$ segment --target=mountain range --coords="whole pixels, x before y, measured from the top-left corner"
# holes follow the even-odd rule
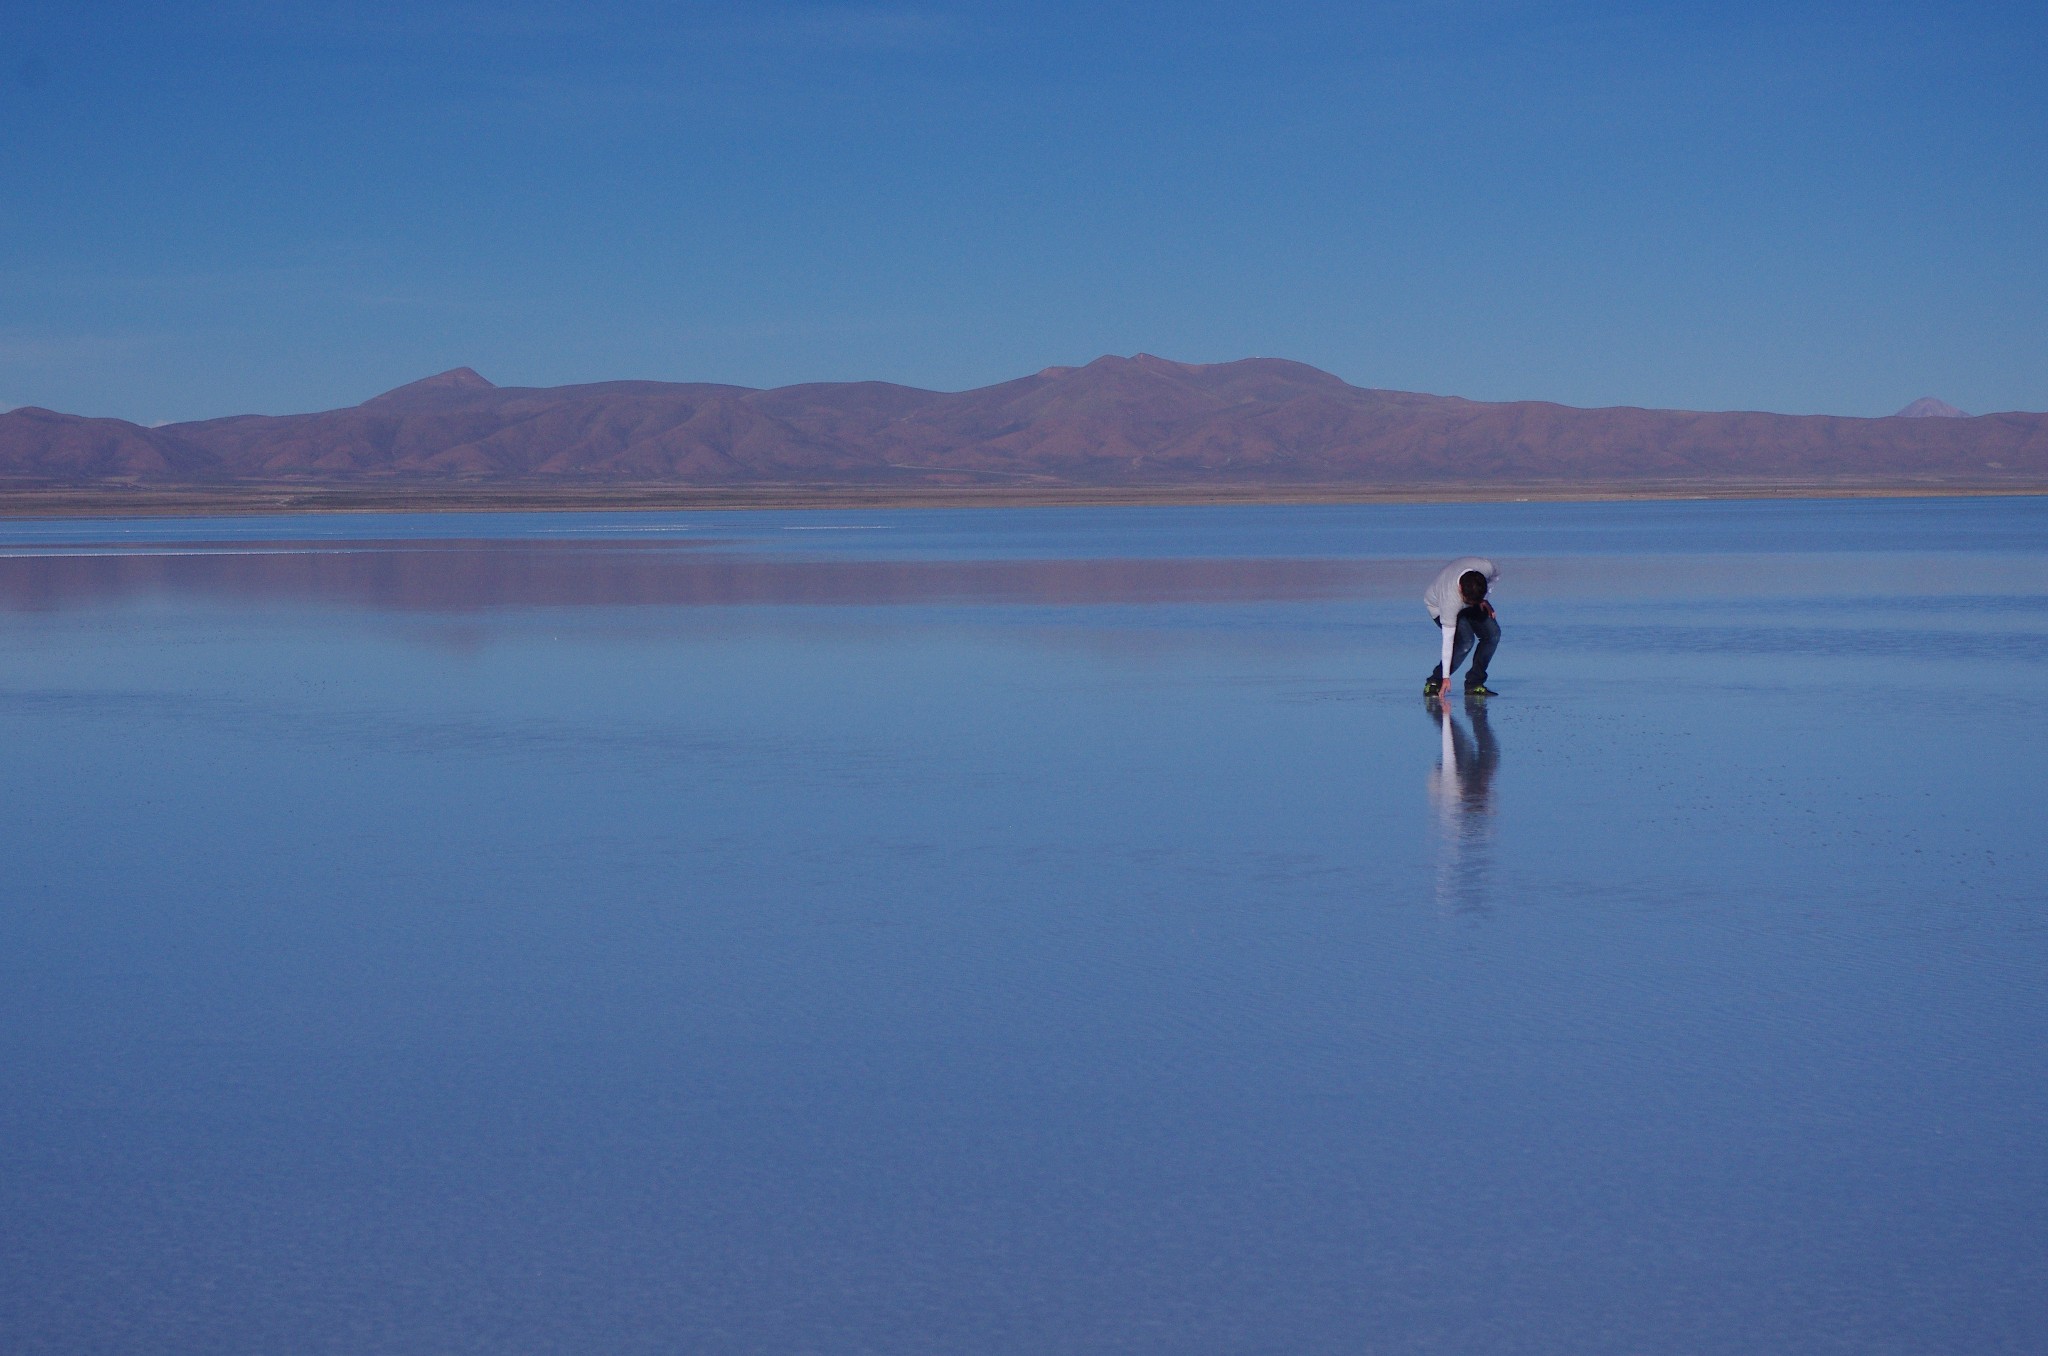
[[[949,394],[880,382],[818,383],[762,390],[721,384],[618,381],[548,388],[498,387],[467,367],[437,374],[345,409],[285,416],[245,415],[154,427],[23,406],[0,416],[0,485],[189,484],[353,485],[386,483],[836,487],[1376,487],[1667,483],[2048,485],[2048,413],[1967,415],[1929,397],[1888,418],[1572,407],[1542,402],[1487,402],[1353,386],[1309,365],[1265,357],[1201,366],[1141,354],[1052,369],[993,386]]]

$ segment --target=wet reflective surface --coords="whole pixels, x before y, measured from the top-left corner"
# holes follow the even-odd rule
[[[0,523],[0,836],[0,1329],[9,1352],[1639,1352],[2038,1352],[2048,1340],[2048,945],[2040,800],[2048,715],[2048,503],[1991,501]],[[1470,550],[1502,562],[1497,699],[1432,706],[1419,693],[1438,643],[1418,597],[1441,560]]]

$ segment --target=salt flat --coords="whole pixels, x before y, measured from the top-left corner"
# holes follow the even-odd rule
[[[0,1330],[20,1352],[522,1351],[2035,1352],[2048,1340],[2048,984],[2039,793],[2048,719],[2048,501],[1948,500],[17,520],[0,524],[0,765],[7,871],[0,925]],[[1432,712],[1418,691],[1436,645],[1418,596],[1441,560],[1472,550],[1501,561],[1499,699]]]

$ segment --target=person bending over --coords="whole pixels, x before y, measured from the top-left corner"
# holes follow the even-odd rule
[[[1472,662],[1466,676],[1465,693],[1471,696],[1497,696],[1486,685],[1489,665],[1500,640],[1500,628],[1492,606],[1487,600],[1490,584],[1498,579],[1498,569],[1489,559],[1465,556],[1446,565],[1426,591],[1423,600],[1442,633],[1442,653],[1440,663],[1425,682],[1425,696],[1437,697],[1469,652]]]

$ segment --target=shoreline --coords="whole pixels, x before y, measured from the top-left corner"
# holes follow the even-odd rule
[[[1247,505],[1428,504],[1879,498],[2048,497],[2048,482],[1755,481],[1669,480],[1661,481],[1478,485],[1415,484],[1370,486],[1312,485],[1130,487],[940,487],[796,485],[700,487],[648,484],[592,485],[172,485],[130,484],[75,486],[0,483],[0,519],[377,513],[622,512],[1041,507],[1178,507]]]

